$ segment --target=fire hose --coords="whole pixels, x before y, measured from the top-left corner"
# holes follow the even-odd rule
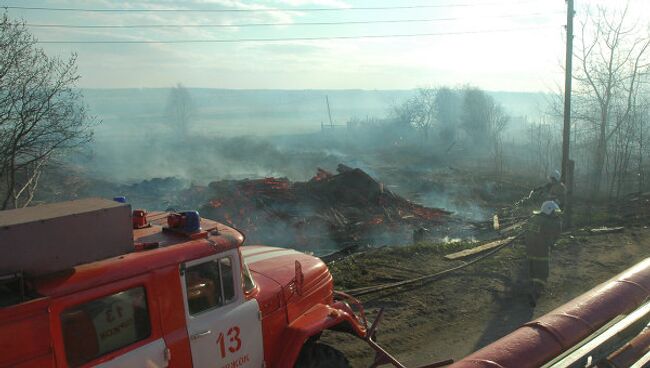
[[[518,234],[512,238],[509,242],[506,242],[484,254],[470,261],[455,267],[431,274],[425,275],[415,278],[396,282],[357,288],[344,291],[345,293],[356,297],[375,293],[383,291],[420,283],[424,284],[440,277],[462,269],[467,267],[492,256],[516,240],[520,235]]]

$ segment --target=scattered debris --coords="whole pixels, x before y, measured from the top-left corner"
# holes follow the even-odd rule
[[[625,228],[621,226],[622,227],[607,227],[593,228],[588,230],[589,233],[592,234],[598,235],[603,234],[614,233],[618,233],[623,232]]]

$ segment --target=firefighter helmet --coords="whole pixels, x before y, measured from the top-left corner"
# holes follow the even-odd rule
[[[550,215],[556,211],[560,211],[560,209],[557,203],[553,201],[546,201],[541,205],[540,212],[546,215]]]
[[[559,170],[555,170],[550,174],[549,178],[552,179],[554,179],[556,181],[560,181],[561,177],[561,174]]]

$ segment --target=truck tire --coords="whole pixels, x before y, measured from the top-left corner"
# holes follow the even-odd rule
[[[351,368],[349,361],[342,352],[328,345],[320,343],[311,343],[305,346],[304,346],[299,356],[294,368]]]

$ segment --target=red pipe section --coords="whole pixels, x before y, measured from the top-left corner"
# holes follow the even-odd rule
[[[527,323],[513,332],[448,367],[453,368],[517,368],[538,367],[551,360],[579,342],[619,315],[627,313],[639,307],[650,295],[650,258],[647,258],[633,267],[540,318]]]
[[[620,349],[610,355],[607,360],[613,367],[622,368],[630,367],[644,356],[650,351],[650,328],[646,328],[642,332]]]

